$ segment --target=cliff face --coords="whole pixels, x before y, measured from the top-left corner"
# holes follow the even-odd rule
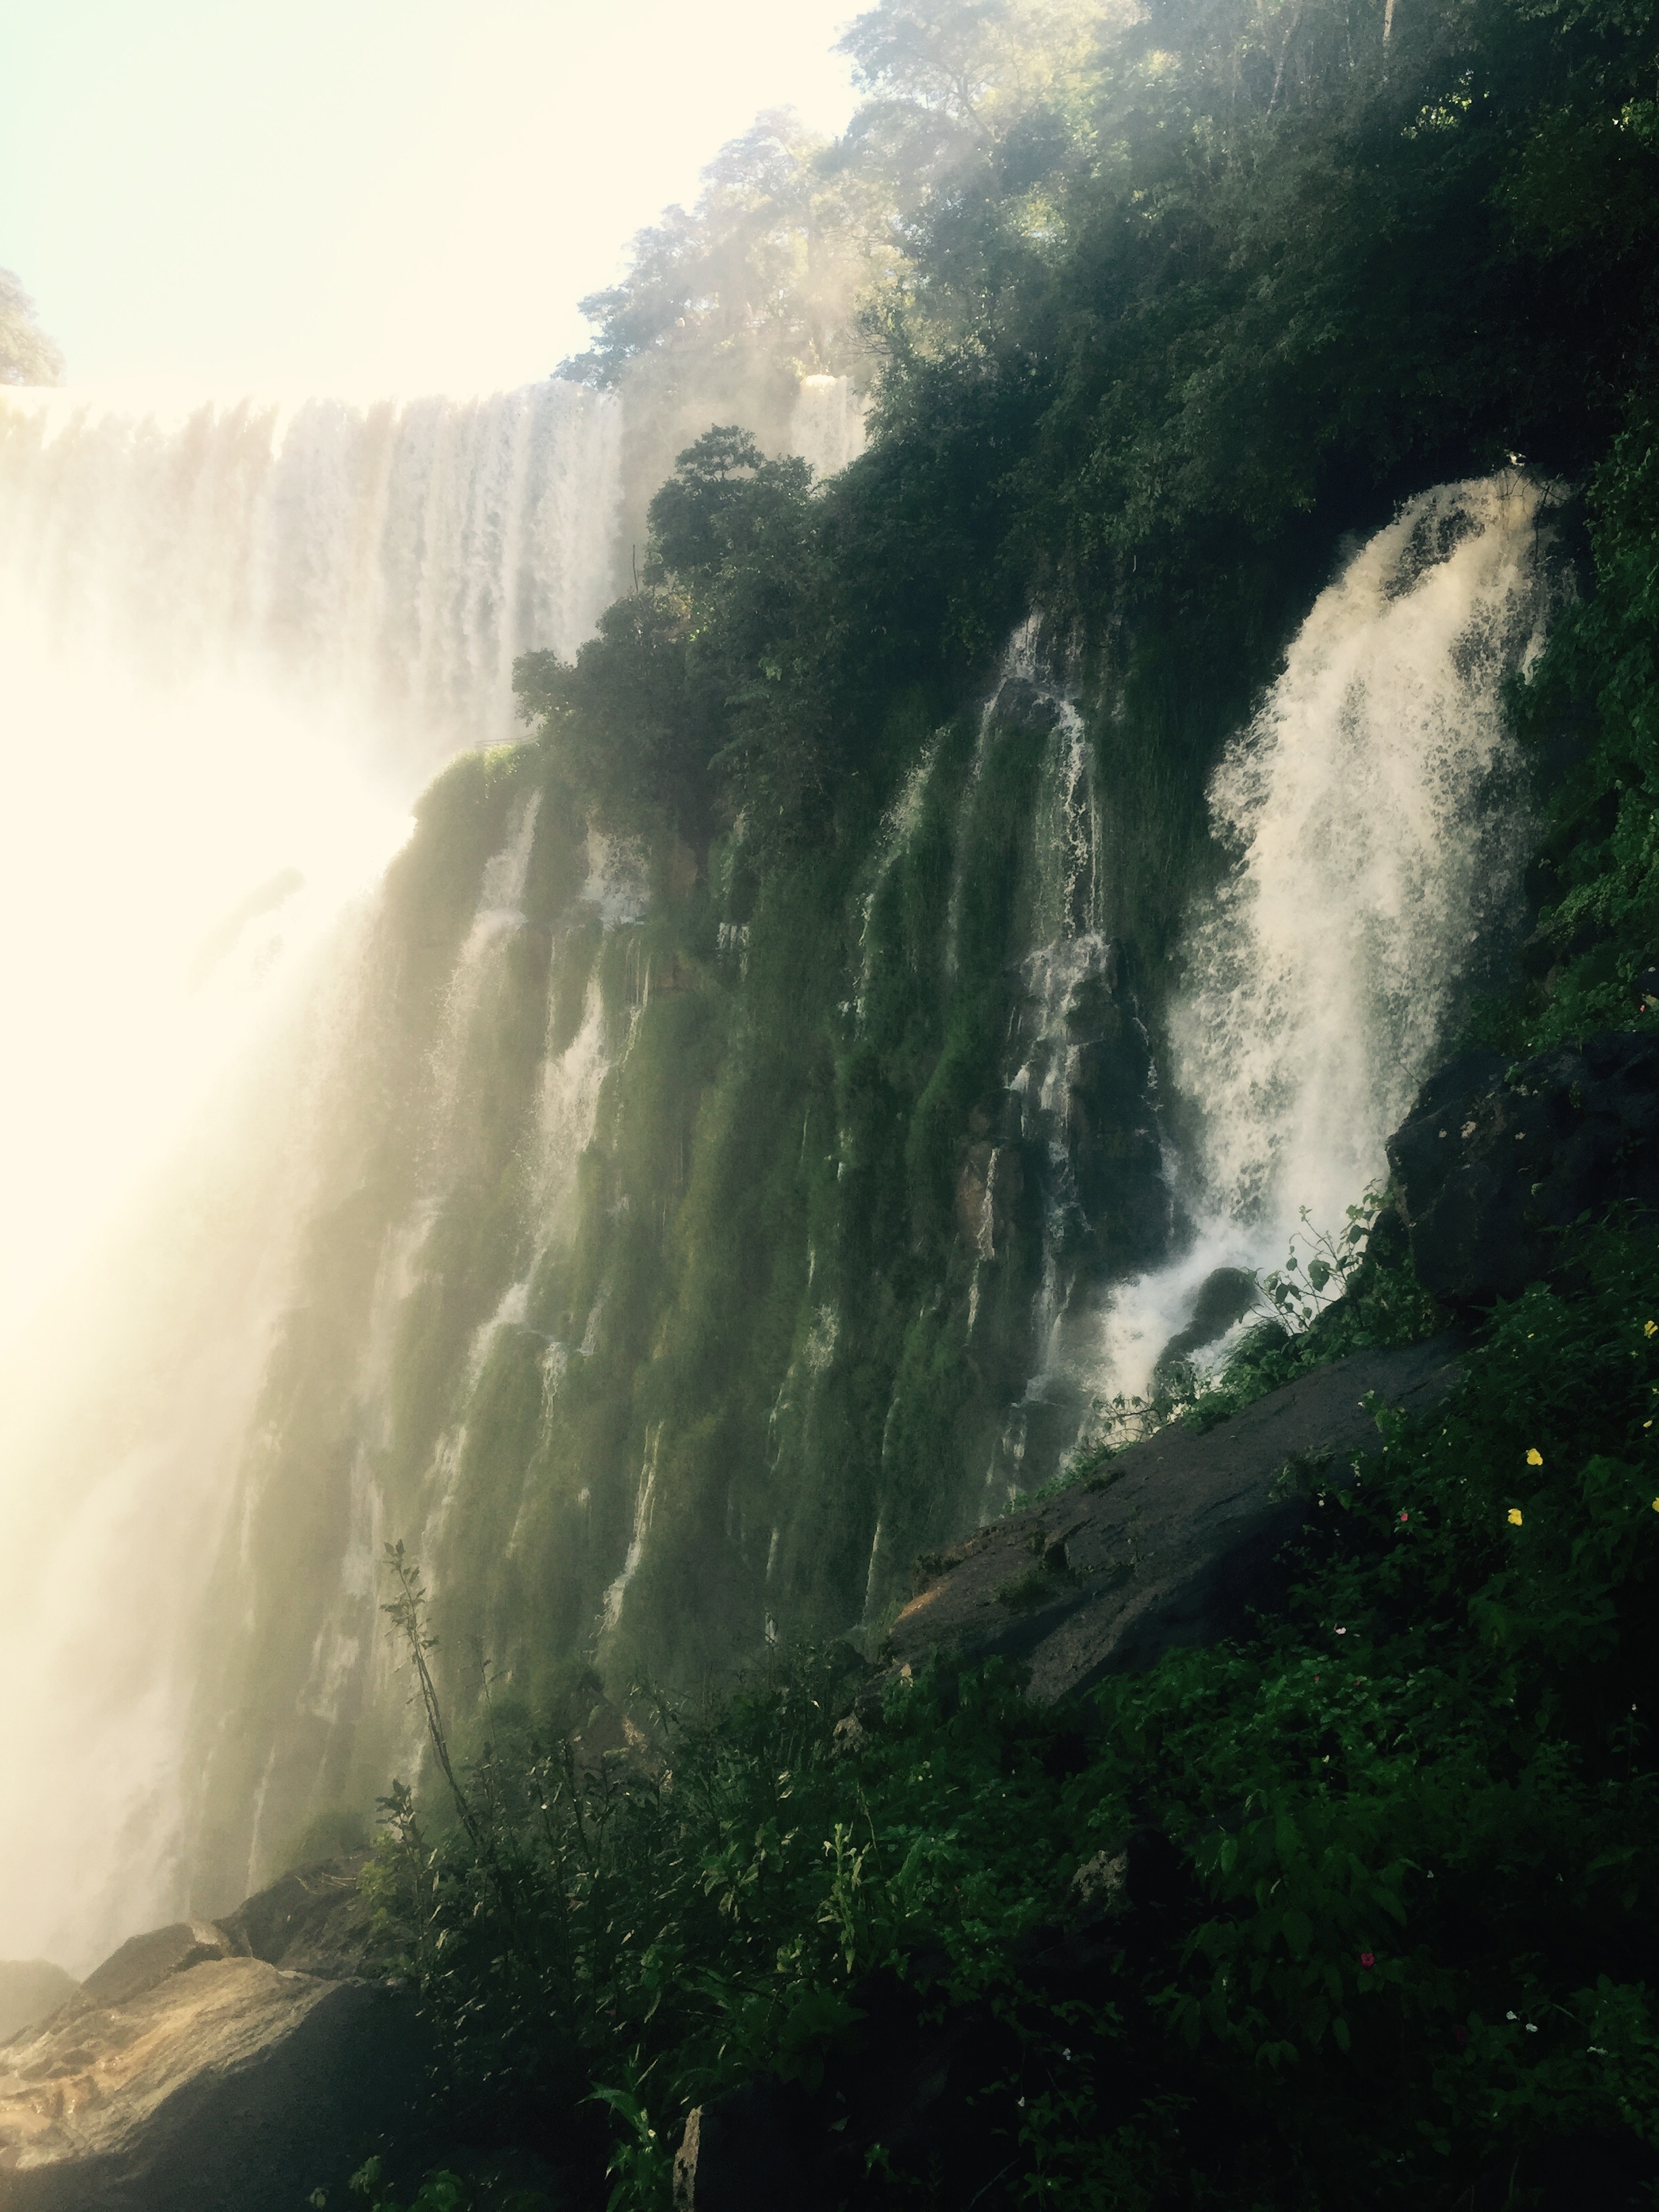
[[[229,1624],[235,1676],[201,1700],[208,1775],[202,1894],[215,1896],[333,1807],[368,1804],[409,1747],[376,1613],[380,1545],[404,1540],[432,1583],[448,1692],[469,1711],[489,1665],[501,1700],[542,1711],[584,1665],[696,1683],[775,1635],[840,1635],[891,1614],[916,1555],[1058,1469],[1091,1414],[1074,1380],[1042,1376],[1055,1321],[1167,1249],[1175,1216],[1158,1133],[1152,1036],[1164,987],[1106,878],[1096,752],[1079,710],[1030,674],[1029,650],[978,713],[895,732],[908,759],[894,799],[862,836],[754,878],[740,841],[634,852],[588,830],[561,792],[556,759],[538,747],[462,761],[432,791],[374,921],[327,1077],[314,1209],[241,1479],[240,1532],[211,1610]]]

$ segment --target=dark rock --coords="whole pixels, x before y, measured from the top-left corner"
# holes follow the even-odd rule
[[[1453,1304],[1478,1307],[1515,1296],[1559,1264],[1563,1231],[1587,1213],[1598,1218],[1620,1201],[1659,1210],[1659,1036],[1606,1031],[1577,1046],[1558,1046],[1510,1068],[1498,1054],[1482,1051],[1462,1055],[1433,1077],[1387,1148],[1398,1203],[1410,1234],[1412,1255],[1419,1279],[1433,1295]]]
[[[356,1889],[361,1857],[304,1869],[250,1899],[222,1924],[187,1920],[129,1940],[90,1976],[46,2018],[0,2044],[0,2212],[295,2212],[319,2187],[335,2192],[365,2157],[390,2143],[418,2154],[428,2057],[411,2002],[400,1991],[360,1977],[368,1949],[368,1908]]]
[[[0,2043],[23,2029],[47,2018],[79,1990],[79,1986],[65,1971],[44,1960],[0,1962]]]
[[[1395,1268],[1407,1262],[1410,1254],[1409,1233],[1398,1206],[1391,1203],[1382,1207],[1373,1219],[1364,1245],[1364,1262],[1374,1267]]]
[[[125,1942],[89,1975],[81,1987],[84,1996],[98,2007],[118,2007],[143,1994],[173,1972],[229,1954],[233,1947],[222,1928],[211,1922],[194,1918],[139,1935]]]
[[[995,720],[1007,730],[1042,737],[1053,730],[1060,716],[1060,706],[1054,696],[1023,677],[1011,677],[1004,679],[996,694],[992,710]]]
[[[1178,1364],[1218,1340],[1256,1304],[1260,1295],[1255,1276],[1247,1270],[1223,1267],[1212,1271],[1200,1287],[1188,1324],[1169,1340],[1159,1355],[1154,1369],[1154,1382],[1166,1380]]]
[[[675,2160],[673,2186],[674,2212],[777,2212],[786,2205],[810,2212],[830,2203],[811,2164],[815,2119],[804,2091],[763,2075],[692,2111]]]
[[[1362,1403],[1374,1392],[1387,1404],[1426,1411],[1446,1396],[1459,1377],[1454,1340],[1444,1337],[1415,1346],[1357,1352],[1296,1379],[1203,1436],[1176,1425],[1119,1455],[1095,1480],[979,1531],[927,1564],[933,1578],[898,1617],[890,1636],[894,1662],[916,1667],[938,1650],[975,1662],[1000,1654],[1028,1664],[1031,1698],[1046,1704],[1093,1685],[1112,1671],[1150,1664],[1167,1648],[1210,1641],[1248,1628],[1249,1607],[1277,1601],[1284,1583],[1278,1555],[1308,1520],[1308,1502],[1279,1479],[1288,1462],[1349,1456],[1376,1442],[1375,1422]],[[1066,1565],[1057,1573],[1044,1564],[1061,1545]]]
[[[300,1869],[247,1900],[220,1924],[233,1952],[323,1978],[337,1979],[363,1975],[369,1960],[371,1908],[358,1889],[358,1877],[370,1854],[362,1852]]]

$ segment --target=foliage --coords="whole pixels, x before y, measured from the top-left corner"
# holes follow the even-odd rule
[[[1659,978],[1648,973],[1659,959],[1659,414],[1646,393],[1632,401],[1626,426],[1593,477],[1589,500],[1595,592],[1565,611],[1516,701],[1519,726],[1552,790],[1545,837],[1532,869],[1532,888],[1540,907],[1536,933],[1527,948],[1533,978],[1490,1023],[1495,1042],[1528,1048],[1607,1026],[1639,1024],[1659,1002]],[[1644,149],[1655,132],[1652,107],[1645,111]]]
[[[718,1514],[762,1531],[745,1604],[875,1586],[874,1528],[893,1552],[946,1510],[958,1442],[1018,1358],[1031,1285],[1017,1257],[969,1292],[956,1214],[969,1132],[991,1127],[1042,734],[1014,726],[982,747],[966,709],[1015,620],[1040,603],[1081,685],[1111,792],[1155,790],[1169,850],[1190,856],[1204,775],[1346,531],[1370,526],[1407,490],[1508,459],[1595,480],[1594,583],[1516,698],[1558,811],[1535,882],[1555,982],[1506,1016],[1521,1043],[1625,1011],[1654,951],[1652,842],[1652,10],[1437,0],[1422,7],[1156,2],[1143,13],[885,1],[851,35],[872,97],[842,148],[818,152],[769,125],[604,305],[599,376],[673,393],[684,450],[655,497],[638,582],[570,667],[532,655],[519,683],[542,742],[532,773],[617,830],[693,848],[696,883],[601,961],[607,1003],[638,1018],[590,1156],[581,1230],[530,1289],[525,1346],[500,1350],[466,1450],[499,1414],[550,1571],[519,1588],[520,1529],[489,1573],[582,1633],[576,1484],[661,1442],[665,1408],[698,1407],[665,1448],[654,1540],[629,1603],[686,1620]],[[996,2057],[952,2119],[979,2160],[981,2203],[1301,2207],[1534,2201],[1578,2137],[1653,2143],[1658,2061],[1649,1738],[1657,1256],[1646,1231],[1590,1237],[1570,1276],[1498,1313],[1449,1412],[1348,1469],[1310,1473],[1310,1537],[1297,1606],[1249,1647],[1176,1656],[1077,1716],[1032,1714],[1006,1672],[867,1688],[851,1654],[779,1647],[722,1703],[606,1702],[592,1680],[498,1711],[486,1674],[474,1755],[451,1752],[408,1562],[395,1601],[433,1732],[434,1796],[393,1790],[372,1887],[434,2033],[457,2139],[528,2141],[560,2163],[573,2202],[659,2205],[686,2110],[757,2073],[832,2102],[896,2007],[970,2028]],[[1334,1352],[1423,1333],[1437,1318],[1398,1252],[1351,1218],[1331,1251],[1297,1254],[1267,1293],[1277,1310],[1212,1383],[1176,1374],[1153,1414],[1210,1419]],[[849,270],[881,369],[870,452],[819,487],[708,363],[854,363]],[[927,2158],[875,2138],[862,2202],[927,2201]],[[580,1343],[558,1404],[511,1425],[520,1363]],[[802,269],[833,231],[835,328],[805,349]],[[1079,1929],[1079,1875],[1123,1861],[1125,1896]],[[1054,1951],[1086,1939],[1107,1960],[1083,1995],[1056,1994]],[[1157,946],[1152,893],[1112,925]]]
[[[911,1990],[929,2017],[982,2023],[1006,2063],[951,2123],[984,2147],[987,2204],[1330,2206],[1459,2203],[1501,2172],[1515,2206],[1535,2203],[1557,2157],[1592,2139],[1659,2149],[1655,1822],[1659,1791],[1648,1718],[1659,1567],[1659,1237],[1617,1226],[1586,1236],[1565,1278],[1497,1312],[1450,1406],[1421,1424],[1382,1415],[1376,1452],[1310,1480],[1309,1544],[1292,1613],[1247,1646],[1174,1653],[1150,1674],[1109,1680],[1091,1726],[1024,1705],[1006,1668],[890,1684],[841,1722],[859,1678],[844,1653],[774,1653],[750,1685],[697,1718],[656,1708],[649,1755],[623,1748],[584,1763],[577,1741],[514,1761],[495,1745],[459,1784],[469,1811],[434,1843],[396,1804],[374,1881],[425,2006],[441,2026],[469,2126],[564,2129],[589,2082],[611,2124],[612,2204],[657,2205],[680,2116],[724,2085],[767,2069],[833,2110],[876,2010]],[[926,2201],[927,2175],[890,2148],[871,2163],[864,2203]],[[569,2174],[574,2202],[598,2202],[599,2148]],[[1068,1942],[1099,1965],[1055,1996]],[[1105,1903],[1079,1905],[1103,1865]]]
[[[14,273],[0,268],[0,385],[51,386],[59,383],[64,369],[61,351],[39,325],[34,303]]]
[[[894,690],[920,684],[943,714],[975,687],[1014,622],[1036,601],[1197,796],[1216,742],[1241,716],[1345,531],[1371,526],[1424,483],[1526,459],[1545,471],[1582,471],[1605,453],[1631,390],[1653,373],[1654,11],[1450,0],[1403,10],[1350,0],[1112,9],[884,2],[848,34],[870,97],[836,149],[753,155],[739,228],[763,260],[820,220],[781,210],[809,171],[865,241],[864,325],[880,353],[870,451],[810,500],[755,467],[749,514],[775,520],[685,587],[660,616],[626,600],[615,622],[656,639],[665,624],[700,667],[685,737],[701,775],[713,758],[715,811],[763,839],[897,773],[877,742]],[[732,211],[725,200],[655,234],[632,280],[597,304],[606,377],[702,344],[726,360],[744,316],[788,325],[776,287],[722,244]],[[637,656],[618,641],[613,696],[599,654],[556,720],[586,759],[623,743]],[[718,421],[760,424],[775,454],[788,436],[778,407],[750,408],[739,383],[720,386]]]

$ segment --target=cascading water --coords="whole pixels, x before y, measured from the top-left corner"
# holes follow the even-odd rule
[[[1305,1206],[1315,1230],[1340,1229],[1346,1208],[1386,1173],[1382,1146],[1454,1032],[1461,1009],[1516,896],[1527,830],[1516,760],[1501,713],[1504,682],[1540,644],[1553,585],[1540,549],[1545,495],[1516,477],[1443,487],[1418,497],[1354,556],[1318,600],[1290,648],[1284,672],[1247,731],[1230,746],[1210,787],[1213,830],[1230,859],[1226,880],[1188,933],[1186,982],[1170,1012],[1172,1079],[1190,1140],[1173,1176],[1193,1233],[1180,1257],[1117,1292],[1088,1352],[1085,1374],[1097,1397],[1145,1393],[1158,1354],[1190,1318],[1198,1291],[1218,1267],[1257,1270],[1281,1262]]]
[[[112,659],[123,675],[238,682],[349,723],[352,739],[411,789],[458,748],[513,737],[512,662],[534,646],[572,652],[611,596],[620,461],[619,410],[582,388],[551,381],[478,400],[424,399],[357,406],[332,399],[209,404],[170,420],[63,392],[9,396],[0,413],[0,596],[78,666]]]
[[[1035,1370],[1006,1416],[984,1474],[987,1497],[1014,1493],[1036,1469],[1049,1470],[1077,1433],[1084,1405],[1074,1379],[1077,1340],[1097,1308],[1098,1286],[1167,1243],[1170,1210],[1161,1176],[1150,1041],[1139,1017],[1127,949],[1107,934],[1100,814],[1092,751],[1082,715],[1071,698],[1036,681],[1033,634],[1029,624],[1012,646],[1009,675],[1049,728],[1040,765],[1030,834],[1031,896],[1006,1082],[1002,1139],[969,1156],[984,1163],[980,1262],[995,1258],[1000,1225],[1020,1196],[1019,1157],[1036,1164],[1041,1258],[1030,1322]],[[977,1318],[980,1267],[969,1288],[969,1334]],[[1009,678],[987,714],[1007,715]]]
[[[809,462],[818,477],[835,475],[859,455],[865,445],[864,410],[848,377],[814,374],[802,378],[790,419],[789,451]]]
[[[296,1375],[281,1429],[253,1444],[234,1486],[249,1535],[228,1583],[264,1615],[239,1655],[259,1715],[251,1772],[216,1692],[196,1698],[195,1733],[207,1751],[207,1791],[191,1808],[196,1881],[239,1893],[265,1879],[331,1780],[331,1761],[354,1735],[363,1774],[418,1771],[423,1747],[377,1627],[380,1547],[392,1534],[410,1544],[437,1602],[471,1571],[464,1562],[477,1458],[472,1432],[494,1360],[522,1360],[544,1423],[571,1363],[592,1357],[592,1316],[578,1342],[553,1338],[532,1302],[538,1276],[570,1235],[568,1200],[580,1158],[592,1136],[605,1076],[627,1051],[638,1006],[607,1005],[597,951],[638,921],[644,899],[629,853],[589,834],[570,896],[555,918],[542,973],[538,927],[525,912],[538,854],[570,827],[547,823],[540,787],[530,784],[507,808],[501,844],[482,866],[476,906],[444,981],[433,1038],[414,1060],[399,1147],[412,1173],[402,1194],[373,1224],[373,1279],[338,1317],[343,1358],[334,1390],[320,1361]],[[545,1005],[533,1077],[505,1148],[489,1142],[501,1073],[502,1011],[525,991],[526,957],[537,969],[526,995]],[[432,1317],[454,1294],[454,1245],[505,1182],[511,1189],[501,1233],[471,1264],[497,1271],[478,1285],[489,1307],[445,1342]],[[329,1532],[327,1554],[302,1592],[271,1568],[289,1516]],[[325,1144],[317,1213],[358,1200],[356,1161]],[[428,1426],[409,1434],[407,1355],[412,1338],[430,1398]],[[322,1399],[337,1466],[320,1474],[307,1463],[316,1401]],[[512,1559],[517,1523],[536,1502],[522,1486],[504,1506],[503,1553]],[[561,1008],[585,953],[592,963],[573,1032]],[[492,1463],[483,1472],[493,1494],[529,1473]],[[648,1526],[651,1482],[647,1471],[641,1510]]]
[[[329,1087],[383,998],[362,902],[407,830],[409,805],[438,764],[459,750],[512,737],[510,665],[528,645],[573,651],[610,595],[618,494],[617,410],[594,394],[550,384],[476,402],[207,405],[169,421],[65,394],[9,393],[0,407],[0,635],[9,711],[0,890],[15,1082],[5,1103],[7,1244],[0,1275],[0,1536],[15,1591],[0,1625],[0,1661],[13,1687],[7,1814],[0,1825],[0,1955],[44,1952],[82,1966],[112,1938],[179,1908],[187,1881],[179,1765],[212,1651],[203,1607],[241,1498],[235,1486],[329,1140]],[[477,933],[513,934],[511,871],[536,834],[528,806]]]
[[[1022,631],[981,720],[925,731],[870,854],[842,968],[822,963],[826,1005],[794,1006],[796,948],[764,900],[712,917],[686,880],[647,917],[641,858],[589,832],[536,752],[475,754],[434,786],[377,902],[333,933],[398,833],[373,781],[391,708],[375,643],[339,702],[314,659],[282,664],[277,633],[225,614],[185,624],[97,738],[84,798],[125,793],[140,848],[165,855],[169,935],[148,951],[142,880],[112,831],[92,844],[67,770],[45,811],[70,837],[29,856],[33,905],[74,943],[86,908],[85,1039],[27,1039],[100,1103],[74,1140],[99,1159],[143,1108],[155,1140],[188,1127],[192,1153],[54,1307],[40,1370],[6,1389],[5,1541],[29,1595],[0,1629],[17,1705],[12,1822],[0,1845],[1,1949],[84,1961],[107,1941],[188,1905],[218,1911],[365,1808],[418,1753],[377,1611],[380,1545],[404,1539],[429,1580],[454,1713],[476,1692],[473,1642],[527,1710],[574,1660],[634,1656],[695,1613],[701,1653],[888,1607],[918,1551],[1062,1465],[1101,1398],[1139,1389],[1213,1270],[1277,1261],[1299,1205],[1339,1213],[1380,1164],[1382,1139],[1442,1044],[1511,884],[1522,832],[1498,701],[1547,611],[1535,495],[1519,484],[1451,488],[1419,501],[1351,560],[1291,646],[1283,678],[1217,772],[1212,804],[1231,872],[1189,931],[1159,1095],[1127,894],[1106,872],[1125,835],[1106,755]],[[210,1048],[182,1074],[147,1074],[145,978],[167,963]],[[88,582],[87,632],[118,665],[124,601]],[[851,1046],[844,1092],[811,1072],[823,1018]],[[898,1218],[913,1200],[939,1268],[922,1280]],[[216,736],[234,765],[252,744],[265,781],[216,783]],[[100,960],[141,990],[139,1019],[103,998]],[[186,746],[166,708],[228,701]],[[501,654],[480,652],[477,726],[488,732]],[[335,873],[296,839],[319,823],[343,839]],[[43,642],[42,714],[72,684]],[[43,1122],[40,1181],[73,1194]],[[40,605],[61,607],[76,564],[58,559]],[[135,745],[132,696],[160,702]]]

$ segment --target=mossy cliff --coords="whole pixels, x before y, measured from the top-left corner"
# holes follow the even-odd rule
[[[1160,1255],[1171,1226],[1152,1088],[1151,1031],[1163,981],[1093,876],[1091,750],[1076,714],[1025,678],[1008,678],[988,707],[933,726],[900,709],[890,736],[907,763],[896,799],[864,830],[754,878],[740,840],[630,850],[586,830],[551,751],[534,745],[460,761],[433,789],[385,890],[337,1056],[331,1137],[297,1298],[265,1389],[234,1584],[256,1607],[212,1780],[219,1877],[340,1803],[368,1803],[400,1753],[401,1710],[379,1646],[374,1559],[382,1540],[406,1539],[433,1580],[447,1672],[465,1705],[480,1685],[475,1644],[507,1696],[541,1709],[579,1662],[688,1683],[720,1675],[767,1638],[855,1632],[907,1594],[912,1559],[1057,1467],[1090,1411],[1073,1399],[1025,1406],[1043,1318],[1073,1281],[1106,1279]]]

